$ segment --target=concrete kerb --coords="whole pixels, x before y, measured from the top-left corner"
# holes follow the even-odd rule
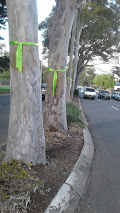
[[[84,115],[80,101],[79,99],[79,105],[83,115],[84,123],[86,124],[84,130],[83,128],[84,145],[81,153],[73,169],[73,170],[66,181],[62,186],[56,195],[53,199],[48,207],[45,211],[44,213],[75,213],[77,208],[78,204],[79,201],[82,196],[86,186],[90,171],[93,157],[94,153],[94,147],[91,136],[87,127],[87,122]]]

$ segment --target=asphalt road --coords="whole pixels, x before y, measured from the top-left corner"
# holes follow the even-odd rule
[[[0,95],[0,144],[6,141],[7,140],[8,130],[9,119],[10,105],[10,95]]]
[[[79,206],[77,213],[120,213],[120,102],[113,100],[98,100],[100,99],[93,100],[85,99],[81,99],[81,101],[86,118],[89,124],[88,128],[91,134],[95,148],[95,155],[92,168],[91,175],[89,179],[88,186],[86,187],[86,191],[83,197],[80,201]]]

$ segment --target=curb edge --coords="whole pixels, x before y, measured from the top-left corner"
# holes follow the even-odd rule
[[[79,99],[78,97],[80,110],[82,111],[82,113],[83,119],[85,123],[86,124],[84,130],[83,128],[84,145],[80,155],[72,171],[68,177],[66,181],[61,187],[60,189],[47,208],[44,213],[74,213],[77,209],[78,203],[84,192],[87,182],[90,172],[92,162],[94,154],[94,147],[92,139],[89,131],[87,125],[88,127],[88,124],[84,115],[84,113]]]

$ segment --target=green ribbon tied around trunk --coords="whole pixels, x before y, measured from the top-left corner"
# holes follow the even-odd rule
[[[72,80],[73,82],[75,81],[71,79],[73,78],[67,78],[68,80]]]
[[[56,70],[48,68],[49,71],[54,71],[53,80],[53,95],[54,97],[54,93],[56,89],[57,85],[57,72],[62,72],[66,71],[66,69]]]
[[[17,46],[16,55],[16,67],[17,67],[19,72],[23,71],[22,70],[22,45],[27,45],[38,46],[38,44],[30,42],[24,42],[10,41],[9,44],[12,45],[19,45]]]

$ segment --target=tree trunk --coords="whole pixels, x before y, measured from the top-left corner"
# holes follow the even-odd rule
[[[82,23],[80,18],[81,12],[81,8],[79,8],[78,16],[77,27],[77,31],[76,35],[77,33],[76,40],[75,51],[75,55],[73,67],[74,67],[73,70],[73,75],[72,79],[73,79],[71,91],[71,101],[73,98],[75,84],[76,75],[77,69],[77,63],[78,57],[79,45],[80,37],[82,30],[83,23]]]
[[[84,69],[84,65],[83,67],[79,65],[81,64],[78,63],[77,68],[77,70],[75,82],[75,89],[77,89],[78,81],[79,81],[79,77],[81,73]]]
[[[48,62],[49,68],[57,70],[64,69],[66,68],[66,63],[68,51],[69,39],[73,21],[77,8],[79,7],[83,0],[63,0],[65,1],[58,0],[57,3],[55,11],[53,15],[52,20],[49,31],[49,58]],[[53,98],[52,92],[52,88],[53,74],[55,74],[51,71],[48,71],[47,76],[47,87],[45,104],[44,111],[44,125],[45,129],[55,129],[59,131],[67,131],[66,112],[66,72],[58,72],[57,86],[54,97]]]
[[[5,161],[9,161],[11,159],[15,159],[29,164],[30,163],[35,164],[42,163],[46,161],[45,150],[45,140],[43,128],[42,111],[41,85],[41,75],[39,61],[38,48],[37,46],[23,45],[23,55],[22,72],[19,72],[16,67],[16,51],[17,45],[10,45],[10,62],[11,84],[11,92],[10,115],[9,126],[7,148]],[[38,28],[37,5],[37,0],[11,0],[13,1],[7,0],[7,8],[9,27],[9,37],[10,41],[27,42],[31,42],[38,43]]]
[[[69,102],[70,102],[70,92],[72,80],[71,78],[72,76],[72,71],[73,61],[74,47],[75,42],[76,28],[77,18],[77,14],[76,14],[74,19],[72,31],[72,34],[70,46],[70,58],[69,62],[68,75],[67,83],[66,94],[66,101]]]

